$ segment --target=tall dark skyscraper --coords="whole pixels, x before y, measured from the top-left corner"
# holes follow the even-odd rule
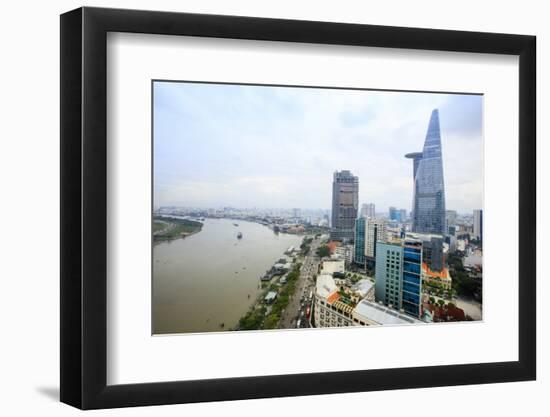
[[[358,212],[358,196],[359,182],[358,177],[352,175],[350,171],[344,170],[339,172],[335,172],[333,178],[332,201],[332,221],[331,238],[337,240],[350,240],[354,238],[355,222]]]
[[[433,233],[443,235],[445,234],[445,196],[443,172],[442,152],[438,109],[433,109],[428,128],[422,153],[417,152],[409,154],[405,157],[413,159],[414,165],[413,173],[414,179],[414,196],[412,216],[413,222],[413,231],[421,233]]]

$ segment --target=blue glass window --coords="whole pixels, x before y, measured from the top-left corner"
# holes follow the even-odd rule
[[[414,263],[404,263],[403,267],[405,272],[410,272],[418,274],[420,274],[420,264]]]
[[[402,287],[404,291],[408,291],[409,292],[418,294],[420,291],[420,290],[419,286],[408,282],[404,282]]]
[[[403,281],[413,283],[417,285],[420,285],[420,276],[415,274],[407,273],[409,272],[404,272],[403,275]]]

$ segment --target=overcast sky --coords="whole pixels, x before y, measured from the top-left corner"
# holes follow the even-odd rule
[[[439,108],[447,209],[469,212],[482,206],[482,96],[399,92],[357,91],[351,90],[161,82],[154,83],[154,186],[155,206],[175,205],[188,207],[291,208],[330,208],[333,171],[347,169],[359,177],[359,203],[375,202],[377,212],[385,212],[390,205],[411,210],[413,194],[412,161],[403,157],[405,153],[422,150],[431,111]]]

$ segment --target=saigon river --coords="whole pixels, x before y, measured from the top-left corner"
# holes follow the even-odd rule
[[[153,244],[153,334],[220,331],[233,329],[255,301],[260,291],[260,278],[276,261],[284,256],[284,252],[291,246],[299,246],[302,240],[302,235],[276,234],[266,226],[248,221],[225,219],[206,219],[201,231],[186,238]],[[238,231],[242,233],[242,239],[237,238]]]

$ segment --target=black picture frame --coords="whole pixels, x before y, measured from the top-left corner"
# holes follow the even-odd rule
[[[536,40],[534,36],[410,28],[198,14],[94,8],[83,7],[61,15],[61,294],[60,318],[61,322],[61,401],[82,409],[89,409],[306,395],[535,380],[536,374]],[[264,376],[120,385],[107,385],[107,176],[106,42],[108,32],[120,32],[328,44],[514,55],[519,56],[519,203],[519,361],[507,362]]]

